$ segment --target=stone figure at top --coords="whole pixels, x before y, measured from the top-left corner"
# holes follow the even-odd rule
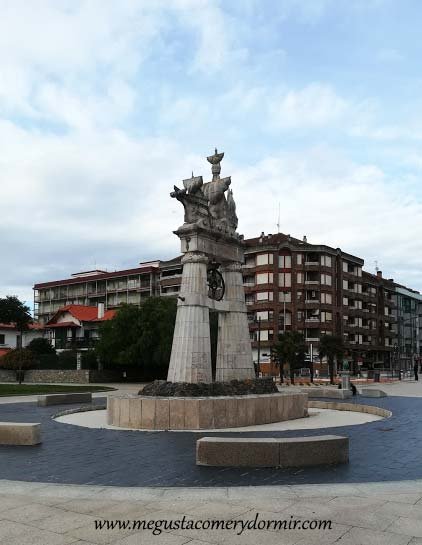
[[[219,231],[230,236],[238,237],[236,232],[238,221],[233,193],[229,188],[231,181],[231,177],[220,178],[221,166],[221,162],[225,153],[218,153],[216,148],[215,153],[207,158],[208,162],[212,164],[212,180],[204,185],[202,176],[196,176],[183,180],[184,189],[180,189],[174,185],[174,190],[170,195],[178,200],[183,204],[185,212],[184,221],[184,225],[179,228],[179,231],[188,230],[194,225],[206,229],[214,231]],[[227,199],[224,193],[228,191]]]

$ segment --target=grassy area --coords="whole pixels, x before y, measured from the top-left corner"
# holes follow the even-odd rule
[[[98,392],[115,390],[115,388],[99,386],[91,386],[65,385],[43,384],[25,384],[11,383],[9,384],[0,384],[0,396],[29,395],[38,395],[54,393],[86,392]]]

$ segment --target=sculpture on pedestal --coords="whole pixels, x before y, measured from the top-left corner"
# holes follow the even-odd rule
[[[204,184],[202,176],[196,176],[183,180],[183,190],[174,185],[174,190],[170,195],[182,203],[185,211],[184,223],[175,233],[181,240],[183,272],[168,378],[170,382],[212,382],[209,319],[209,309],[219,312],[216,374],[216,380],[222,381],[255,377],[244,297],[241,267],[243,260],[242,237],[236,232],[238,221],[233,193],[230,188],[231,177],[220,178],[221,164],[224,154],[215,150],[214,154],[206,158],[212,166],[212,180]]]

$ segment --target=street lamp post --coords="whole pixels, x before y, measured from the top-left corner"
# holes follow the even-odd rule
[[[257,359],[257,378],[259,378],[260,374],[260,360],[261,340],[261,319],[259,316],[258,321],[258,340]]]

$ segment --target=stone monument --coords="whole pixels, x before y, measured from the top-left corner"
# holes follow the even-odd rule
[[[212,166],[212,181],[205,183],[200,175],[183,180],[183,190],[175,186],[171,196],[181,202],[185,210],[184,223],[175,233],[181,240],[183,271],[167,382],[148,385],[137,395],[133,394],[114,395],[109,397],[107,407],[108,423],[113,426],[150,430],[197,430],[218,429],[265,424],[307,416],[307,393],[279,393],[271,379],[244,380],[255,378],[242,278],[243,238],[236,231],[238,224],[230,177],[220,178],[221,164],[224,154],[216,151],[208,159]],[[212,382],[209,311],[218,311],[218,333],[215,383]]]
[[[184,224],[174,232],[181,240],[183,271],[168,377],[168,382],[212,383],[211,351],[209,315],[210,310],[218,312],[218,332],[216,370],[216,381],[242,380],[255,377],[242,278],[243,249],[242,244],[243,237],[236,232],[238,221],[230,177],[220,178],[221,162],[225,153],[218,153],[216,149],[214,154],[206,158],[212,166],[212,180],[204,184],[202,176],[196,176],[183,180],[183,190],[175,186],[171,196],[181,202],[184,208]]]

